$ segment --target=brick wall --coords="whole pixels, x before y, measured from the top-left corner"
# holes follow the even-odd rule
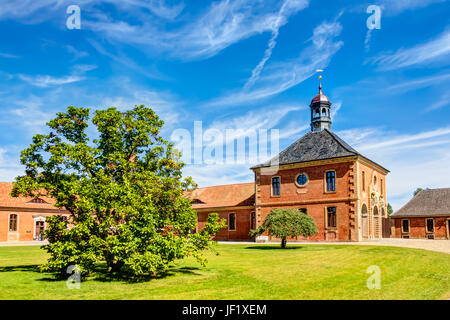
[[[254,209],[247,209],[230,210],[222,211],[218,212],[213,210],[209,211],[204,211],[198,212],[198,230],[202,229],[205,225],[209,213],[215,212],[219,213],[220,218],[223,218],[227,220],[227,224],[228,226],[229,214],[231,213],[235,213],[236,221],[236,226],[235,230],[229,230],[228,227],[220,230],[214,239],[217,240],[250,240],[252,239],[249,234],[250,230],[250,216],[251,212],[254,212]]]
[[[19,210],[15,211],[0,211],[0,241],[32,241],[34,237],[35,233],[35,221],[34,217],[40,216],[44,219],[48,216],[54,215],[52,213],[40,212],[38,210],[31,212],[27,211],[25,212]],[[17,225],[17,232],[9,232],[9,218],[10,214],[15,214],[18,216]],[[44,223],[44,227],[47,228],[45,221]]]
[[[402,220],[409,220],[409,238],[427,238],[426,225],[426,217],[414,217],[412,218],[394,218],[394,227],[395,231],[393,237],[398,238],[402,238]],[[434,239],[449,239],[448,221],[450,218],[450,216],[446,216],[444,217],[429,217],[434,219]]]
[[[350,231],[356,227],[351,224],[352,209],[354,211],[354,204],[349,199],[354,196],[353,183],[351,185],[354,162],[347,162],[335,163],[297,168],[291,168],[280,170],[276,174],[270,175],[261,175],[258,171],[256,178],[256,198],[257,216],[258,224],[262,223],[269,212],[275,208],[306,208],[309,216],[313,218],[318,228],[319,234],[307,240],[339,240],[343,241],[356,240],[354,230],[352,236]],[[337,217],[337,228],[327,228],[326,223],[326,208],[332,206],[336,207]],[[326,192],[325,173],[330,170],[335,170],[336,174],[336,191],[332,192]],[[271,189],[272,176],[280,176],[281,183],[280,192],[280,196],[272,196]],[[308,183],[302,187],[297,186],[295,182],[296,177],[301,172],[305,173],[308,177]],[[292,240],[306,240],[297,238]]]

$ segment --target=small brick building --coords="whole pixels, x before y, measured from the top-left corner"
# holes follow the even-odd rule
[[[52,204],[52,199],[44,197],[38,199],[23,197],[14,198],[9,195],[12,189],[13,183],[4,182],[0,182],[0,241],[22,241],[43,240],[41,235],[46,226],[45,217],[52,215],[61,215],[66,217],[70,216],[68,211],[56,208]]]
[[[310,105],[311,113],[311,131],[295,142],[270,161],[252,167],[255,178],[254,183],[210,187],[197,189],[191,195],[193,206],[198,212],[200,229],[204,224],[209,213],[216,212],[228,220],[228,227],[217,235],[217,240],[250,240],[249,231],[259,226],[273,208],[295,208],[308,214],[314,219],[319,231],[318,235],[307,240],[355,241],[380,238],[391,230],[387,219],[386,176],[389,171],[359,153],[331,131],[331,103],[319,87],[319,92],[313,99]],[[270,235],[263,235],[256,240],[270,240]]]
[[[394,227],[395,231],[393,237],[400,238],[416,238],[439,239],[450,239],[450,188],[443,188],[439,189],[427,189],[421,191],[413,197],[410,201],[397,211],[390,216],[394,222]]]

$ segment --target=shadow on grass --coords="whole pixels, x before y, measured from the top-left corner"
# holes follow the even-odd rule
[[[175,276],[180,274],[198,276],[202,274],[194,272],[201,269],[194,267],[169,267],[167,270],[156,275],[150,275],[134,276],[129,273],[125,272],[116,273],[98,272],[95,275],[93,279],[97,281],[104,282],[108,282],[117,281],[134,283],[139,282],[147,282],[153,280],[162,279]]]
[[[268,245],[260,245],[258,246],[253,246],[245,247],[245,249],[249,249],[266,250],[290,250],[305,249],[305,247],[299,246],[288,246],[285,248],[280,247],[282,246]]]
[[[103,282],[110,282],[115,281],[135,283],[136,282],[144,282],[158,279],[162,279],[175,276],[180,274],[198,276],[202,274],[195,272],[201,269],[200,268],[194,267],[184,267],[170,266],[167,270],[156,275],[133,276],[125,271],[116,273],[108,273],[105,268],[101,266],[97,266],[96,271],[83,278],[83,281],[93,280]],[[71,274],[63,274],[43,272],[39,271],[39,265],[17,265],[13,266],[0,266],[0,273],[5,272],[34,272],[43,275],[43,278],[35,279],[38,281],[49,282],[66,281]]]
[[[1,266],[0,269],[0,273],[5,272],[14,272],[18,271],[25,272],[39,272],[38,265],[19,265],[15,266]]]
[[[287,247],[283,249],[280,245],[260,245],[245,247],[245,249],[266,250],[278,250],[282,251],[285,250],[293,250],[314,251],[325,251],[330,250],[343,249],[344,246],[334,246],[328,245],[324,246],[316,245],[297,245],[293,244],[295,245],[287,245]]]

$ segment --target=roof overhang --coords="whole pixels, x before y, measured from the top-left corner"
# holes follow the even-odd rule
[[[307,167],[324,165],[336,163],[352,162],[357,160],[358,156],[353,155],[351,156],[339,157],[308,161],[300,162],[296,162],[287,164],[268,166],[254,166],[249,169],[255,172],[261,169],[264,169],[272,171],[271,169],[279,167],[279,170],[299,168]]]
[[[390,172],[389,170],[385,168],[373,161],[361,155],[358,155],[356,159],[367,165],[372,167],[372,168],[376,169],[382,173],[386,175]]]

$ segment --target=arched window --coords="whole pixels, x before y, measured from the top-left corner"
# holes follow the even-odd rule
[[[320,117],[320,112],[318,108],[315,110],[315,117]]]
[[[9,219],[9,230],[10,232],[14,232],[17,231],[17,214],[10,214]]]
[[[322,116],[326,116],[327,114],[327,112],[325,108],[322,108]]]
[[[373,210],[373,212],[374,216],[378,216],[378,212],[379,214],[378,209],[376,205]]]
[[[363,204],[361,210],[362,215],[366,215],[368,214],[368,210],[366,204]]]

